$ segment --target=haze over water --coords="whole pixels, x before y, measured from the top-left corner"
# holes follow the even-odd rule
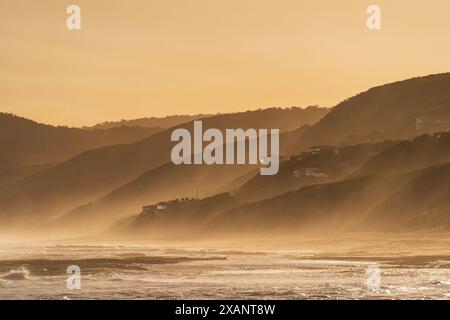
[[[450,237],[440,234],[440,238],[422,233],[396,236],[385,236],[383,240],[377,235],[349,235],[328,239],[322,238],[295,240],[274,239],[245,241],[245,245],[230,240],[224,243],[176,242],[170,244],[159,242],[135,241],[69,242],[62,244],[45,243],[17,245],[3,244],[0,248],[0,299],[270,299],[450,299],[450,256],[447,249],[450,241]],[[81,267],[81,290],[69,290],[66,286],[66,267],[72,263]],[[381,287],[377,292],[367,287],[367,267],[376,264],[381,268]]]

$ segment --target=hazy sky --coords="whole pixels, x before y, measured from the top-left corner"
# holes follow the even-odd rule
[[[103,121],[180,113],[187,114],[239,111],[261,107],[278,107],[318,105],[329,107],[348,97],[376,85],[417,76],[450,71],[450,0],[444,0],[313,0],[78,0],[0,0],[0,111],[10,112],[42,122],[75,126],[92,124]],[[68,4],[80,5],[82,13],[82,30],[69,32],[66,27]],[[382,12],[382,30],[370,31],[366,28],[367,8],[370,4],[380,5]]]

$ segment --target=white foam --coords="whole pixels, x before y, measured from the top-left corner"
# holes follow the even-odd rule
[[[29,270],[25,269],[27,268],[22,268],[17,270],[12,270],[8,273],[5,275],[1,277],[1,279],[11,281],[29,280]]]

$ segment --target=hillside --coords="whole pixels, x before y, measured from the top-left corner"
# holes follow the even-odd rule
[[[0,155],[0,171],[17,168],[24,166],[38,165],[64,161],[84,151],[110,145],[127,143],[148,137],[162,130],[158,128],[138,128],[122,127],[106,130],[85,130],[76,128],[58,127],[37,123],[31,120],[4,113],[0,113]]]
[[[399,230],[450,230],[450,163],[445,163],[411,173],[404,178],[409,181],[399,191],[385,198],[383,202],[373,209],[368,218],[367,224],[376,229]]]
[[[364,164],[354,175],[382,174],[388,174],[405,173],[434,165],[450,161],[450,132],[441,132],[439,133],[422,135],[410,140],[402,141],[384,150],[376,155]]]
[[[381,198],[392,188],[389,179],[384,179],[373,176],[368,176],[330,183],[307,186],[295,191],[289,192],[273,198],[247,204],[223,213],[214,220],[205,228],[205,232],[253,234],[262,233],[275,234],[280,233],[311,232],[330,229],[340,230],[353,225],[355,218],[381,202]]]
[[[238,190],[236,196],[245,201],[255,201],[271,197],[309,185],[328,182],[337,181],[343,178],[377,174],[392,174],[405,173],[423,168],[450,161],[450,132],[440,132],[433,134],[424,134],[409,140],[397,141],[389,141],[342,146],[311,149],[282,162],[278,174],[273,176],[263,176],[256,174]]]
[[[256,174],[237,191],[236,197],[247,202],[260,200],[282,194],[291,191],[296,190],[304,186],[337,181],[344,178],[357,170],[374,156],[398,143],[393,141],[386,141],[378,143],[369,143],[336,147],[316,148],[291,157],[280,164],[280,168],[277,175],[269,176],[264,176]]]
[[[361,231],[403,231],[433,229],[450,229],[450,192],[449,188],[450,174],[450,162],[405,174],[390,176],[364,176],[332,183],[308,186],[292,192],[258,202],[251,203],[232,209],[221,214],[203,230],[208,233],[234,233],[249,234],[264,233],[268,234],[285,233],[298,233]]]
[[[279,221],[291,221],[290,226],[301,226],[297,217],[305,217],[306,221],[322,216],[329,222],[328,214],[334,214],[340,222],[344,213],[351,214],[358,212],[368,214],[401,187],[394,176],[403,177],[410,171],[449,161],[449,135],[445,132],[431,136],[423,135],[428,132],[440,131],[447,126],[450,106],[450,73],[401,81],[373,88],[341,103],[331,110],[313,107],[280,109],[276,108],[210,116],[203,119],[203,129],[216,128],[223,131],[230,128],[279,128],[282,132],[280,144],[289,160],[282,163],[279,174],[273,177],[249,176],[249,172],[239,169],[233,170],[227,166],[209,167],[171,166],[169,162],[172,145],[170,135],[175,128],[182,127],[192,131],[192,121],[167,129],[132,143],[118,144],[89,150],[22,179],[10,178],[11,183],[0,185],[0,225],[20,224],[35,227],[54,221],[64,215],[64,219],[78,220],[94,228],[113,223],[115,219],[135,214],[142,205],[190,195],[194,184],[202,185],[202,197],[221,192],[230,192],[238,188],[235,198],[242,202],[252,202],[247,209],[235,209],[239,214],[228,216],[223,225],[238,223],[237,230],[245,225],[243,218],[262,224],[272,221],[275,229]],[[320,121],[316,122],[322,114],[326,114]],[[269,202],[255,202],[264,199]]]
[[[96,125],[88,127],[82,127],[85,129],[108,129],[120,127],[124,126],[129,127],[151,127],[168,128],[176,126],[181,124],[199,119],[209,117],[213,115],[207,114],[198,114],[196,115],[174,115],[163,117],[149,117],[127,120],[123,119],[119,121],[108,121],[96,124]]]
[[[172,128],[155,134],[148,138],[128,144],[116,145],[90,150],[46,170],[25,178],[7,187],[0,187],[0,220],[4,225],[15,222],[20,223],[26,220],[28,224],[43,223],[47,220],[63,214],[74,208],[92,201],[135,179],[145,172],[156,168],[170,161],[170,155],[173,144],[170,140]],[[203,119],[203,128],[216,128],[223,130],[230,128],[272,128],[277,127],[281,130],[288,130],[282,124],[292,122],[293,113],[298,113],[297,109],[268,109],[255,111],[220,115]],[[182,126],[192,130],[192,123],[187,123]],[[300,119],[294,119],[301,125],[304,121]]]
[[[442,131],[450,129],[450,73],[439,74],[405,80],[372,88],[367,91],[345,100],[337,105],[320,121],[306,130],[299,131],[296,139],[292,144],[290,152],[298,152],[306,150],[309,146],[320,145],[336,145],[395,139],[404,139],[426,133]]]
[[[178,115],[168,116],[160,118],[156,117],[144,118],[129,120],[123,120],[115,122],[106,122],[98,124],[92,127],[87,127],[90,129],[107,129],[124,126],[133,127],[152,127],[169,128],[200,119],[215,117],[220,115],[222,119],[230,121],[234,120],[238,122],[233,128],[238,128],[240,123],[245,122],[247,127],[253,116],[255,121],[256,119],[255,128],[259,128],[256,123],[271,123],[272,128],[280,128],[280,131],[289,131],[294,130],[304,125],[312,124],[318,121],[329,112],[329,109],[311,106],[304,108],[297,107],[285,108],[269,108],[252,111],[214,115],[210,114],[186,115]]]
[[[21,180],[26,177],[48,169],[57,164],[44,164],[42,165],[35,165],[23,166],[5,170],[0,172],[0,186],[10,184]]]
[[[96,232],[107,229],[112,223],[121,218],[139,213],[143,205],[153,204],[160,201],[167,201],[179,198],[201,198],[214,195],[227,187],[236,178],[252,170],[252,166],[216,166],[198,165],[178,166],[168,163],[146,172],[132,181],[85,205],[75,208],[50,225],[52,230],[64,229],[64,233],[71,232],[77,235]]]
[[[138,235],[148,237],[163,236],[182,237],[192,235],[197,235],[205,225],[219,213],[232,207],[236,206],[240,203],[228,194],[226,193],[200,199],[179,199],[163,203],[158,206],[154,206],[145,210],[133,219],[127,221],[118,234],[122,235],[126,234],[136,236]]]

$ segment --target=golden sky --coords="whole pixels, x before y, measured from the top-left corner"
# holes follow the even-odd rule
[[[329,107],[348,97],[376,85],[417,76],[450,71],[450,0],[440,0],[218,0],[0,0],[0,111],[10,112],[46,123],[75,126],[88,125],[103,121],[181,113],[186,114],[240,111],[262,107],[280,107],[318,105]],[[71,4],[80,5],[82,15],[82,30],[70,31],[66,29],[66,7]],[[370,31],[366,28],[367,7],[372,4],[380,5],[382,15],[382,30]]]

